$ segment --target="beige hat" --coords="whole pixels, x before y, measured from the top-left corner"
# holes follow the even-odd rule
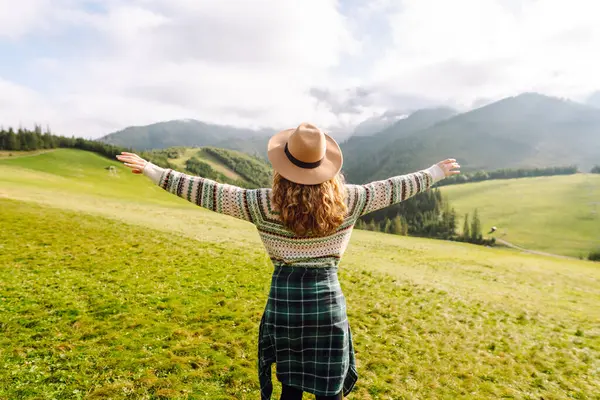
[[[295,129],[288,129],[275,134],[268,142],[268,157],[275,171],[290,181],[301,184],[310,185],[320,184],[336,176],[342,168],[343,159],[340,147],[335,140],[310,123],[303,123]]]

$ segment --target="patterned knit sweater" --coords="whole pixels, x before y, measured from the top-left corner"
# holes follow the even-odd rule
[[[167,191],[204,208],[250,222],[256,226],[262,241],[271,259],[275,265],[287,264],[296,266],[315,267],[337,266],[348,245],[354,225],[358,218],[369,213],[403,201],[419,193],[427,190],[436,182],[444,178],[444,171],[436,164],[425,170],[363,185],[346,185],[348,211],[345,219],[334,234],[324,237],[299,237],[285,227],[280,221],[278,213],[273,207],[270,188],[254,189],[245,189],[199,177],[191,176],[169,169],[164,169],[148,162],[143,172],[155,183]]]

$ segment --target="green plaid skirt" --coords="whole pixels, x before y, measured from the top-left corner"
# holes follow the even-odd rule
[[[344,396],[349,394],[357,380],[357,375],[351,334],[346,313],[346,304],[337,276],[337,267],[315,267],[275,266],[269,297],[259,328],[259,376],[262,400],[271,400],[272,389],[271,364],[276,363],[276,377],[282,383],[316,395],[333,396],[343,390]]]

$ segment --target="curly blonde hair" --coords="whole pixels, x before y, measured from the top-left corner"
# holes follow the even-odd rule
[[[326,182],[316,185],[305,185],[292,182],[275,172],[272,189],[272,201],[280,215],[280,219],[284,225],[298,236],[326,236],[335,232],[342,223],[347,213],[346,194],[343,175],[339,174]]]

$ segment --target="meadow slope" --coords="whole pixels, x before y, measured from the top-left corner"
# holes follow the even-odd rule
[[[473,210],[477,208],[486,234],[491,226],[497,226],[498,230],[494,235],[516,245],[526,248],[575,257],[587,257],[590,251],[600,247],[600,174],[578,174],[577,175],[496,180],[468,184],[445,186],[441,188],[442,193],[448,196],[452,206],[458,211],[460,228],[465,213],[473,214]]]
[[[117,163],[87,152],[59,150],[34,156],[0,160],[0,366],[0,399],[255,399],[259,396],[256,375],[256,339],[260,316],[266,300],[272,269],[252,225],[200,209],[153,186],[144,178],[130,174]],[[340,270],[340,279],[349,304],[349,317],[355,342],[360,379],[351,399],[600,399],[600,269],[596,263],[556,259],[462,244],[356,231]],[[112,176],[103,168],[115,164],[120,174]]]

